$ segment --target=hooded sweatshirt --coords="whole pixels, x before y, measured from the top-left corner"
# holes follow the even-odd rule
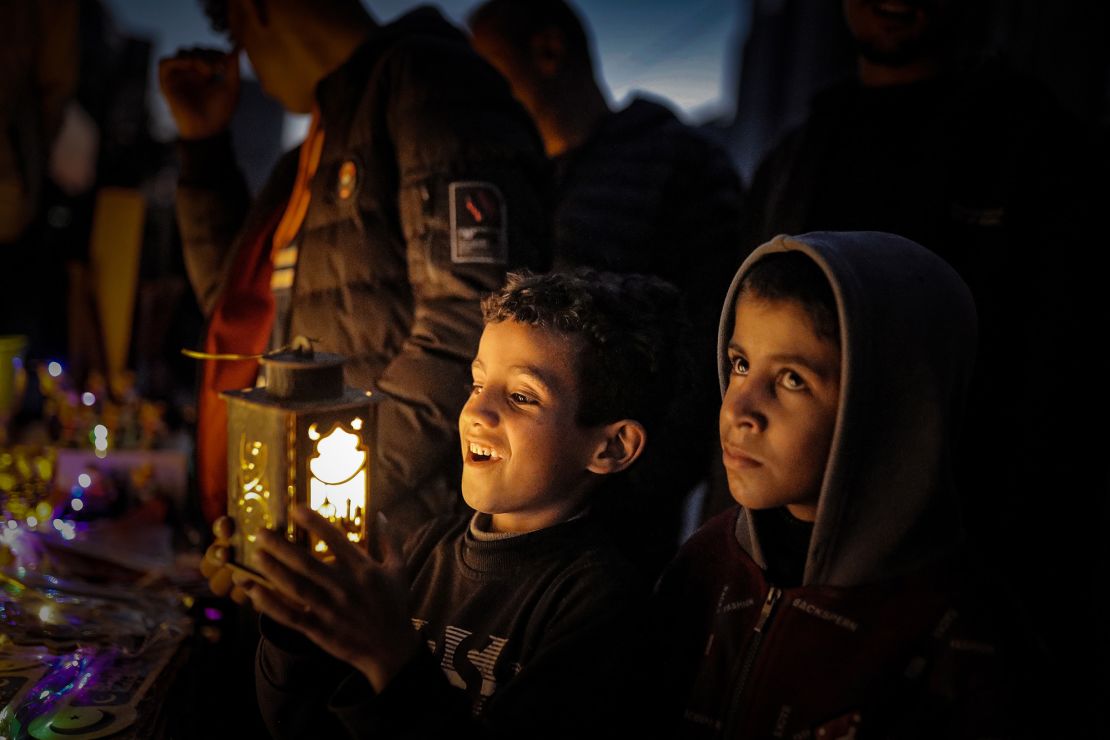
[[[823,232],[794,237],[779,236],[754,251],[737,272],[725,302],[719,331],[718,364],[722,394],[728,385],[730,369],[727,353],[741,280],[754,264],[770,253],[797,251],[813,260],[827,277],[836,301],[841,359],[838,411],[800,585],[777,583],[769,578],[766,554],[785,545],[769,539],[783,531],[767,527],[768,514],[735,507],[707,523],[683,548],[660,582],[658,593],[666,643],[672,651],[670,695],[681,701],[681,737],[768,737],[913,736],[977,737],[997,730],[993,677],[998,662],[984,612],[969,598],[960,557],[961,529],[955,505],[952,454],[973,362],[976,316],[968,289],[954,271],[933,253],[902,237],[876,232]]]

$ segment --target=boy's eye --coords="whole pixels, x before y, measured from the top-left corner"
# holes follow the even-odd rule
[[[536,400],[524,394],[520,393],[511,393],[510,397],[515,403],[522,404],[531,404],[536,403]]]
[[[471,384],[471,395],[476,395],[480,394],[482,389],[482,385],[476,382]]]
[[[743,356],[736,356],[731,359],[731,370],[733,374],[740,375],[746,375],[749,368],[748,361]]]
[[[781,377],[781,381],[783,386],[790,390],[800,390],[806,387],[806,385],[802,377],[795,372],[791,371],[784,371]]]

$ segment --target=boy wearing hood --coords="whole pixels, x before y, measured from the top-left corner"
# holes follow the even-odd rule
[[[690,539],[661,580],[658,592],[666,637],[674,651],[672,696],[684,701],[679,734],[684,737],[814,737],[871,736],[973,737],[996,732],[996,650],[982,610],[974,607],[961,559],[961,532],[955,504],[951,453],[972,368],[976,316],[968,289],[946,262],[902,237],[875,232],[826,232],[774,239],[751,254],[735,276],[722,313],[718,353],[721,388],[720,436],[730,491],[740,506],[715,517]]]

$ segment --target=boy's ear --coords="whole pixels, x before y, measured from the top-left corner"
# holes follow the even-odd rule
[[[642,454],[647,438],[646,430],[640,422],[628,418],[602,426],[603,438],[586,467],[591,472],[603,475],[617,473],[627,469]]]
[[[551,26],[538,31],[531,36],[529,45],[532,61],[536,68],[545,79],[551,79],[557,76],[564,64],[565,50],[565,39],[562,32],[558,28]]]

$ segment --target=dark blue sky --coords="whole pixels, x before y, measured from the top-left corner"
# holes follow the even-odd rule
[[[751,0],[581,0],[575,4],[593,30],[604,78],[615,102],[620,102],[633,90],[645,90],[673,101],[691,120],[699,122],[731,110],[733,103],[737,38],[745,32],[746,10]],[[212,34],[196,0],[104,0],[124,30],[155,38],[155,56],[162,56],[183,45],[224,45],[223,41]],[[410,0],[370,0],[366,3],[378,20],[386,21],[421,3]],[[480,0],[444,0],[434,3],[459,24]],[[155,119],[163,136],[173,136],[160,97],[154,96]]]

